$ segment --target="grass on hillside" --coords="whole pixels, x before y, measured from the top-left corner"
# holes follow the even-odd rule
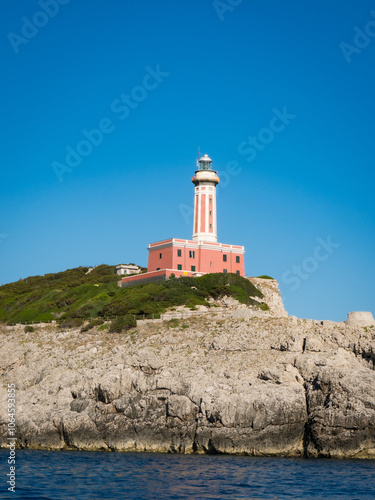
[[[235,274],[214,273],[195,278],[189,277],[173,278],[165,282],[140,284],[125,289],[118,287],[117,282],[120,278],[116,273],[116,266],[100,265],[87,274],[88,267],[81,267],[58,273],[32,277],[5,285],[0,287],[0,322],[9,323],[39,322],[57,320],[64,326],[80,325],[85,320],[91,320],[95,318],[120,317],[131,315],[158,314],[173,306],[184,305],[193,308],[198,304],[207,305],[209,297],[216,298],[226,295],[234,297],[244,304],[259,304],[252,297],[263,298],[262,293],[248,280]]]

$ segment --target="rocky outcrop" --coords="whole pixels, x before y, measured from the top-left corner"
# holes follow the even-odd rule
[[[264,297],[261,299],[254,298],[260,302],[264,302],[268,305],[270,312],[270,316],[281,317],[287,317],[288,315],[285,309],[281,296],[279,288],[279,284],[277,280],[252,277],[247,278],[256,286],[256,288],[262,292]]]
[[[115,334],[94,330],[83,334],[77,330],[61,331],[48,325],[26,335],[22,327],[3,327],[1,333],[1,388],[0,443],[5,447],[7,438],[6,389],[8,383],[16,384],[18,446],[27,448],[103,450],[138,450],[191,453],[236,453],[256,455],[294,456],[359,457],[375,458],[375,392],[374,349],[375,327],[288,318],[215,319],[206,316],[171,322],[145,324],[130,332]]]

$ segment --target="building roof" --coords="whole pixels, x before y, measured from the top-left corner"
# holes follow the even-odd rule
[[[118,268],[124,267],[122,268],[139,268],[141,267],[134,264],[120,264],[116,266],[116,270]]]
[[[211,158],[206,154],[204,154],[199,160],[199,162],[203,161],[204,162],[212,162]]]

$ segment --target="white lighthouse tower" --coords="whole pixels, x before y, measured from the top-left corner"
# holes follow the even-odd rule
[[[216,171],[212,169],[212,160],[205,153],[197,162],[198,170],[195,171],[195,176],[192,177],[192,181],[195,185],[194,206],[193,241],[204,242],[217,242],[217,225],[216,202],[216,186],[219,182],[219,178]]]

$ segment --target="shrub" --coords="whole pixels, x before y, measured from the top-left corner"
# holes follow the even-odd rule
[[[249,296],[246,290],[239,286],[234,285],[230,285],[232,286],[228,287],[230,294],[241,303],[248,305],[249,303]]]
[[[259,308],[263,311],[269,311],[270,309],[268,305],[269,304],[263,303],[262,302],[259,306]]]
[[[170,328],[174,328],[178,326],[179,324],[179,320],[177,319],[172,319],[167,322],[167,326]]]
[[[60,322],[59,323],[59,328],[64,329],[73,328],[77,328],[83,325],[84,321],[82,318],[68,318],[70,319],[65,319]]]
[[[119,333],[123,331],[126,331],[134,327],[136,327],[136,321],[133,315],[129,314],[127,315],[118,317],[116,320],[112,321],[109,328],[109,332],[115,332]]]
[[[270,279],[272,280],[275,279],[267,275],[262,275],[257,277],[257,278],[266,279]]]
[[[101,318],[96,318],[98,319],[94,319],[87,324],[82,327],[81,329],[81,333],[88,331],[96,326],[99,326],[103,324],[104,322],[105,321]]]
[[[33,326],[29,325],[27,325],[26,327],[25,325],[24,332],[27,333],[31,333],[35,331],[35,328]]]

